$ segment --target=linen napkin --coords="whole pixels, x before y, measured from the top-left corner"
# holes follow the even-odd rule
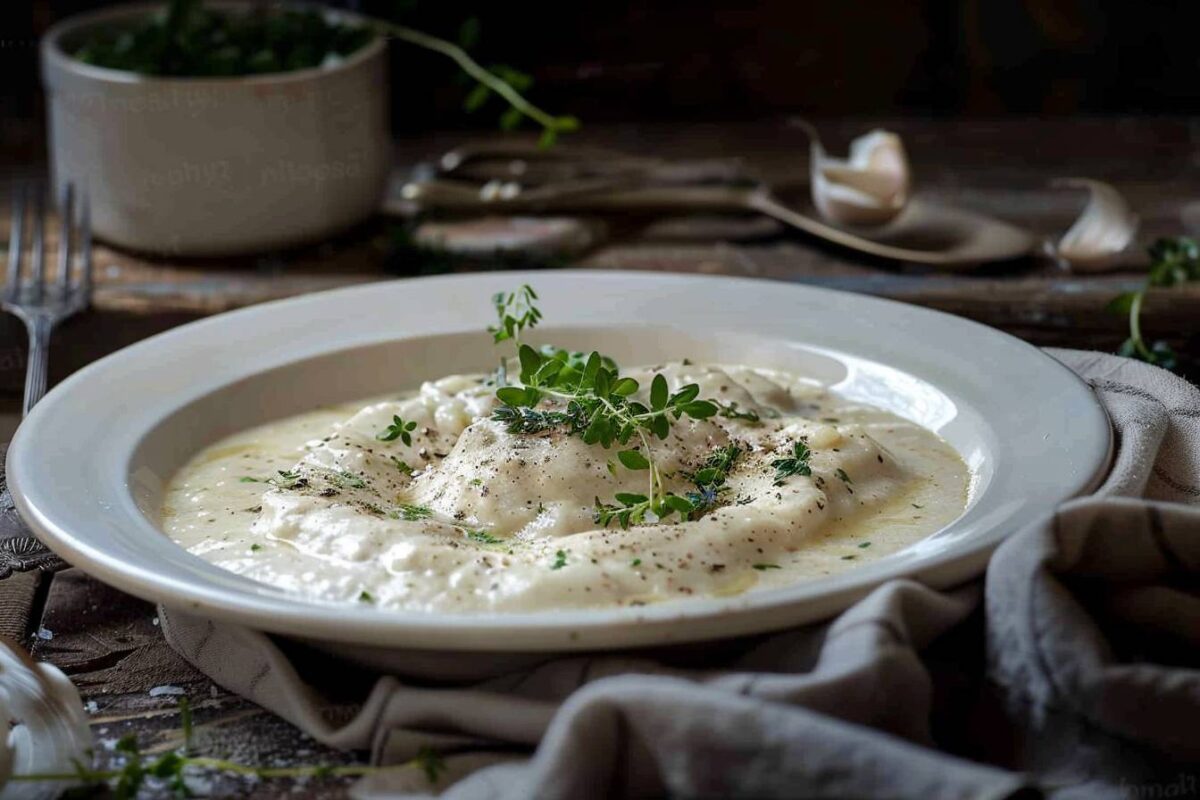
[[[904,579],[887,583],[829,623],[667,654],[636,652],[568,656],[469,686],[422,686],[393,676],[363,676],[361,696],[345,698],[353,670],[263,633],[160,609],[164,633],[175,650],[219,684],[281,715],[327,745],[370,751],[376,764],[402,763],[427,746],[444,754],[448,770],[431,786],[419,770],[390,770],[362,780],[352,790],[359,797],[581,798],[622,796],[940,798],[1189,796],[1200,793],[1200,407],[1200,390],[1159,368],[1098,353],[1050,350],[1094,388],[1112,417],[1117,439],[1113,469],[1095,496],[1069,501],[1047,518],[1011,536],[994,554],[984,580],[941,592]]]

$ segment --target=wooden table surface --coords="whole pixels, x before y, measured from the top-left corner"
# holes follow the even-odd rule
[[[821,125],[836,145],[876,125],[899,131],[908,145],[920,195],[997,214],[1048,237],[1062,232],[1082,207],[1082,194],[1047,187],[1054,177],[1083,176],[1111,181],[1124,193],[1143,220],[1140,241],[1200,231],[1200,126],[1184,119],[1102,119],[1072,120],[1007,119],[994,121],[862,120]],[[1068,275],[1043,259],[1028,259],[967,274],[941,274],[919,267],[873,261],[751,220],[730,223],[747,238],[726,241],[713,235],[730,227],[717,219],[670,225],[651,219],[607,219],[608,239],[573,262],[582,267],[712,273],[769,278],[864,292],[939,308],[999,327],[1037,344],[1113,350],[1125,336],[1125,321],[1102,310],[1113,295],[1141,284],[1141,264],[1099,276]],[[124,732],[136,732],[147,747],[170,748],[180,740],[177,697],[155,687],[177,687],[189,696],[196,711],[201,749],[258,764],[347,763],[358,756],[327,751],[255,706],[223,692],[175,656],[162,641],[153,608],[70,570],[54,578],[40,630],[29,641],[36,656],[60,666],[78,685],[90,709],[99,742],[110,744]],[[489,265],[423,257],[404,244],[401,221],[380,218],[329,242],[276,255],[211,261],[140,257],[100,245],[96,250],[98,285],[94,308],[55,335],[51,376],[57,380],[100,356],[139,339],[201,316],[279,297],[436,269],[469,270]],[[798,131],[780,122],[759,123],[589,127],[574,141],[669,157],[740,157],[764,175],[797,175],[806,170],[806,142]],[[1199,285],[1153,293],[1146,312],[1149,336],[1169,339],[1194,371],[1200,329]],[[0,402],[10,418],[21,401],[25,338],[18,322],[5,316],[0,326]],[[398,142],[398,172],[460,143],[464,137],[448,134]],[[274,781],[254,785],[256,796],[325,796],[336,783]],[[223,791],[247,787],[228,778]]]

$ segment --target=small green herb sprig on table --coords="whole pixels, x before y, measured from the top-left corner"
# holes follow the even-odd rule
[[[489,328],[496,343],[512,340],[517,348],[521,386],[500,386],[495,394],[501,405],[493,412],[493,419],[503,423],[510,433],[531,434],[557,429],[609,450],[615,445],[622,447],[616,455],[617,461],[629,471],[647,471],[647,494],[617,493],[613,504],[596,500],[594,517],[597,523],[606,526],[615,519],[621,526],[665,519],[675,513],[685,519],[697,509],[689,499],[667,491],[653,455],[652,439],[666,439],[673,424],[684,417],[699,420],[708,419],[719,412],[715,402],[699,399],[699,385],[690,383],[671,394],[666,379],[659,373],[651,382],[648,405],[630,398],[641,388],[635,379],[621,375],[615,363],[593,350],[585,359],[552,348],[541,352],[521,342],[522,332],[534,328],[543,317],[535,304],[538,295],[527,285],[514,292],[497,294],[493,299],[499,323]],[[544,399],[559,401],[566,409],[538,409]],[[638,446],[627,447],[635,438]]]
[[[342,766],[325,765],[282,767],[258,767],[223,759],[193,755],[193,721],[191,708],[186,698],[181,698],[179,705],[180,725],[183,737],[183,748],[152,756],[142,752],[135,735],[129,734],[117,741],[114,750],[123,761],[119,768],[98,770],[79,763],[73,772],[59,773],[17,774],[9,779],[14,782],[73,782],[76,786],[63,793],[63,797],[111,797],[115,800],[135,800],[150,779],[160,781],[175,797],[186,798],[195,796],[187,781],[203,772],[217,772],[261,779],[354,777],[391,770],[419,768],[431,785],[436,783],[447,768],[440,754],[428,747],[421,747],[411,762],[390,766],[348,765]]]
[[[1151,263],[1146,285],[1135,291],[1121,294],[1108,304],[1107,310],[1128,316],[1130,335],[1118,351],[1120,355],[1138,359],[1171,370],[1177,366],[1177,357],[1171,347],[1164,341],[1147,342],[1143,336],[1141,326],[1141,314],[1147,290],[1152,287],[1167,288],[1194,281],[1200,280],[1200,244],[1188,237],[1160,238],[1148,249]]]

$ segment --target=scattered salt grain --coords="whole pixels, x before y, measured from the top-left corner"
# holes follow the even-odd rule
[[[37,632],[37,638],[44,640],[49,640],[53,639],[53,632],[48,629],[44,627],[40,627]]]
[[[90,714],[94,714],[98,712],[99,708],[97,702],[93,700],[88,700],[84,705],[85,711]]]
[[[180,687],[169,685],[155,686],[149,690],[150,697],[169,696],[180,696],[185,694],[185,690]]]

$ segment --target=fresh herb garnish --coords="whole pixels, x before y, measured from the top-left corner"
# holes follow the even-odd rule
[[[423,506],[408,504],[400,504],[389,516],[396,519],[401,519],[407,521],[418,521],[424,519],[430,518],[433,514],[432,510]]]
[[[258,543],[252,543],[249,548],[251,552],[257,552],[262,549],[262,545]]]
[[[494,410],[492,419],[504,424],[508,433],[533,434],[564,428],[573,433],[585,427],[587,421],[584,416],[582,407],[578,407],[566,412],[537,410],[532,408],[501,405]]]
[[[636,567],[641,565],[642,561],[640,558],[635,558],[631,563],[631,567]]]
[[[567,376],[571,376],[571,371],[582,372],[586,367],[592,352],[570,351],[550,345],[543,345],[539,350],[540,354],[545,357],[560,361],[564,364],[563,369]],[[601,354],[601,366],[614,372],[618,372],[619,368],[616,362],[610,357]]]
[[[848,485],[854,484],[852,480],[845,471],[841,468],[836,468],[835,473],[836,477]]]
[[[566,567],[567,559],[567,551],[559,549],[555,554],[555,560],[549,569],[556,570]]]
[[[1148,250],[1151,262],[1148,278],[1144,286],[1136,291],[1123,293],[1108,304],[1107,310],[1128,316],[1130,334],[1118,351],[1120,355],[1141,360],[1171,370],[1177,366],[1178,360],[1174,350],[1164,341],[1156,341],[1151,344],[1144,339],[1141,328],[1141,314],[1147,290],[1152,287],[1159,288],[1168,288],[1200,280],[1200,244],[1188,237],[1160,238]]]
[[[257,483],[264,481],[261,479],[249,476],[243,476],[239,478],[239,482],[244,483]]]
[[[601,503],[597,497],[594,518],[602,526],[615,518],[625,527],[653,518],[659,520],[673,513],[690,514],[691,503],[666,491],[652,456],[650,438],[666,439],[673,421],[685,416],[701,420],[715,415],[718,407],[709,401],[698,400],[699,387],[692,383],[671,394],[664,376],[656,374],[650,386],[649,406],[629,399],[640,387],[635,379],[620,376],[615,363],[593,351],[585,359],[554,349],[539,351],[520,342],[521,331],[535,327],[543,316],[535,304],[538,295],[527,284],[514,292],[497,294],[493,299],[499,324],[489,329],[497,343],[512,339],[518,344],[521,386],[503,386],[495,393],[502,404],[492,416],[511,433],[536,433],[562,428],[570,435],[579,435],[587,444],[599,444],[607,450],[614,444],[627,445],[636,435],[641,447],[619,451],[617,458],[627,469],[648,471],[649,494],[619,493],[616,498],[618,505]],[[537,405],[546,398],[566,403],[566,411],[537,409]]]
[[[392,421],[385,430],[375,435],[377,440],[384,441],[393,441],[398,438],[407,446],[411,446],[412,442],[412,438],[411,431],[414,430],[417,424],[415,421],[405,421],[398,415],[394,415]]]
[[[605,514],[603,504],[597,504],[596,521],[602,524],[616,516],[625,524],[643,521],[649,513],[659,520],[675,511],[686,513],[690,506],[682,497],[671,501],[652,455],[651,438],[666,439],[673,422],[685,416],[698,420],[712,417],[718,409],[712,402],[697,399],[699,387],[692,383],[671,394],[666,379],[659,373],[651,382],[648,406],[629,397],[639,390],[638,382],[604,366],[600,354],[592,352],[583,369],[564,373],[565,362],[544,356],[526,344],[518,350],[523,387],[509,386],[496,390],[502,404],[492,416],[513,433],[536,433],[558,427],[570,435],[579,435],[586,444],[599,444],[604,448],[628,444],[636,437],[641,447],[619,451],[617,457],[627,469],[648,471],[649,492],[644,496],[628,494],[616,498],[623,505],[612,515]],[[566,402],[566,411],[545,411],[535,408],[545,398]]]
[[[870,547],[872,542],[868,541],[864,541],[864,542],[858,544],[859,549],[864,549]]]
[[[753,569],[760,571],[764,571],[772,569],[783,569],[779,565],[772,563],[757,563],[753,565]]]
[[[719,504],[721,494],[727,491],[726,480],[736,461],[741,455],[743,451],[738,445],[732,443],[717,448],[709,455],[701,469],[689,476],[697,491],[687,492],[685,496],[692,507],[688,519],[697,519]]]
[[[308,485],[308,480],[302,477],[299,471],[279,470],[277,478],[271,478],[267,482],[279,488],[286,489],[292,489],[302,487]]]
[[[804,439],[793,442],[792,455],[771,461],[771,465],[777,471],[774,480],[774,485],[781,486],[789,476],[808,476],[812,475],[809,463],[811,452]]]
[[[497,314],[498,324],[487,329],[493,336],[493,341],[497,344],[511,339],[519,343],[523,330],[535,328],[543,316],[534,303],[539,297],[529,285],[525,284],[512,292],[501,292],[494,295],[492,299]]]
[[[585,356],[550,347],[538,350],[520,341],[522,332],[535,327],[542,318],[535,291],[526,284],[513,292],[502,292],[493,297],[498,323],[488,329],[496,343],[512,340],[517,347],[521,386],[501,386],[495,392],[500,404],[491,417],[512,434],[534,434],[558,430],[607,449],[620,445],[615,459],[628,470],[648,472],[647,493],[617,493],[614,504],[595,499],[594,520],[604,527],[615,519],[622,527],[664,519],[674,513],[685,519],[714,505],[718,485],[715,472],[697,483],[696,501],[667,492],[652,452],[652,439],[666,439],[674,422],[686,417],[699,421],[718,414],[718,404],[698,398],[700,386],[690,383],[671,393],[665,376],[656,373],[651,382],[647,404],[631,399],[641,388],[635,379],[621,376],[616,362],[594,351]],[[546,400],[562,403],[563,408],[538,408]],[[616,464],[610,461],[609,470],[616,474]]]
[[[414,471],[412,467],[404,461],[394,456],[389,456],[392,462],[400,472],[408,476],[412,476]]]
[[[740,412],[737,401],[733,401],[728,404],[716,403],[720,409],[720,416],[724,418],[735,419],[744,421],[751,425],[757,425],[761,424],[761,418],[760,414],[750,408]]]
[[[492,535],[483,530],[467,530],[466,532],[468,539],[482,544],[491,545],[501,544],[505,541],[498,537]]]
[[[333,482],[346,487],[360,489],[368,487],[366,481],[360,476],[352,472],[345,470],[340,470],[332,476]]]
[[[371,593],[363,589],[357,599],[361,602],[365,602],[370,603],[374,601],[374,599]]]

